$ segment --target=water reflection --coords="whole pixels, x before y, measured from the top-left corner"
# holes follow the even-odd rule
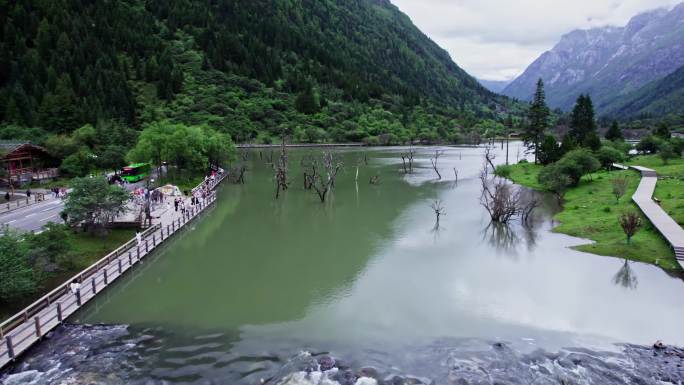
[[[614,275],[613,280],[614,283],[625,288],[633,290],[637,288],[638,284],[638,280],[633,270],[630,265],[630,263],[626,258],[623,264],[618,272]]]
[[[492,246],[500,253],[504,253],[512,257],[517,256],[517,247],[520,241],[520,239],[512,225],[508,223],[491,222],[483,229],[483,240],[487,241]]]

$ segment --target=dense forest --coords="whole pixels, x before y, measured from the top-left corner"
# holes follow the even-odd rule
[[[127,0],[117,1],[59,0],[44,2],[0,1],[0,138],[5,139],[29,139],[41,143],[57,135],[68,136],[87,123],[100,132],[111,126],[123,126],[135,131],[160,120],[210,127],[230,134],[236,142],[275,141],[284,133],[294,141],[366,141],[370,143],[401,143],[409,140],[440,141],[462,141],[474,129],[478,135],[488,127],[498,128],[508,113],[519,114],[521,106],[486,90],[452,61],[448,54],[417,29],[408,18],[387,0],[212,0],[208,1],[172,0]],[[130,147],[133,143],[111,143]]]

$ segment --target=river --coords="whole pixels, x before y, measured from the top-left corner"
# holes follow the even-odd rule
[[[321,149],[290,150],[290,188],[276,201],[272,167],[265,163],[271,150],[251,151],[245,185],[226,184],[220,189],[218,205],[73,317],[68,325],[31,352],[2,379],[3,384],[95,383],[114,384],[257,384],[278,379],[309,366],[312,357],[335,357],[339,373],[354,373],[350,383],[364,374],[388,381],[396,374],[407,383],[495,383],[492,373],[504,363],[517,380],[503,383],[526,383],[523,378],[557,380],[564,376],[580,376],[571,383],[587,383],[597,374],[600,383],[616,383],[604,374],[624,372],[641,379],[634,357],[651,356],[650,350],[625,344],[650,345],[657,340],[684,346],[684,282],[654,266],[578,252],[570,248],[586,241],[551,232],[554,201],[544,196],[531,226],[490,227],[486,211],[479,205],[479,173],[483,163],[483,147],[448,147],[437,162],[443,178],[437,181],[429,159],[435,148],[418,148],[414,174],[403,175],[399,148],[334,150],[344,167],[327,202],[322,204],[313,191],[304,191],[300,159],[307,154],[321,154]],[[583,370],[558,365],[560,359],[577,353],[593,359]],[[442,201],[446,212],[435,230],[434,200]],[[282,383],[318,383],[291,376]],[[510,147],[511,161],[519,157],[518,142]],[[495,162],[504,162],[504,152],[497,146]],[[684,377],[680,362],[671,372]],[[370,176],[379,176],[378,184],[369,184]],[[486,372],[485,381],[471,376]]]

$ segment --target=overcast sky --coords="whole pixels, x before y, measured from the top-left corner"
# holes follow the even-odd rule
[[[552,48],[562,35],[574,29],[610,25],[623,26],[633,16],[643,11],[661,7],[671,7],[682,0],[390,0],[410,17],[419,28],[450,53],[453,60],[472,75],[479,78],[491,80],[508,80],[518,75],[543,52]]]

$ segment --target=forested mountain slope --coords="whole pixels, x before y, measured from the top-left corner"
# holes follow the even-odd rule
[[[541,78],[545,81],[547,100],[550,106],[570,110],[579,94],[586,93],[590,94],[598,108],[598,112],[603,113],[601,106],[612,100],[635,91],[649,83],[661,79],[684,65],[684,2],[670,10],[661,9],[643,13],[635,16],[623,27],[607,27],[573,31],[563,36],[556,46],[543,54],[525,70],[525,72],[504,89],[503,94],[524,100],[528,100],[532,97],[537,79]]]
[[[231,133],[236,140],[269,140],[285,130],[297,140],[362,140],[389,133],[395,137],[447,138],[455,134],[453,127],[471,126],[480,118],[496,118],[511,102],[486,90],[452,61],[448,54],[417,29],[406,16],[387,0],[219,0],[205,1],[175,0],[123,0],[117,1],[57,0],[48,2],[9,1],[0,3],[0,119],[1,123],[38,127],[49,133],[67,133],[84,124],[112,118],[135,128],[155,120],[168,119],[195,124],[208,124]]]
[[[611,101],[600,107],[607,116],[628,117],[644,117],[663,116],[671,114],[677,114],[684,115],[684,66],[673,73],[660,80],[650,83],[636,91]]]

